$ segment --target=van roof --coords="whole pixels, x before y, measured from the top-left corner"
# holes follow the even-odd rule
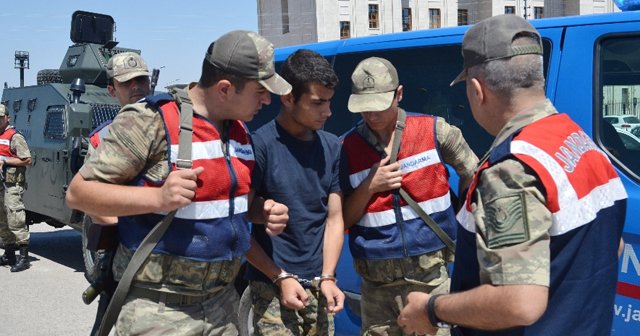
[[[277,48],[275,57],[277,61],[283,61],[288,55],[296,50],[303,48],[311,48],[322,55],[334,55],[338,49],[346,48],[351,49],[365,46],[366,44],[381,43],[392,41],[405,41],[433,37],[461,36],[470,26],[458,26],[456,27],[447,27],[435,29],[427,29],[370,36],[356,37],[348,39],[328,41]],[[640,21],[640,11],[632,11],[628,12],[621,12],[602,14],[596,14],[535,19],[529,21],[537,28],[544,28],[563,27],[585,25],[608,23],[615,23]]]

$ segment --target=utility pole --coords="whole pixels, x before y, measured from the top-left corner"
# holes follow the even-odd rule
[[[29,69],[29,52],[27,51],[15,51],[15,59],[14,68],[16,69],[20,69],[20,87],[24,87],[24,69]]]

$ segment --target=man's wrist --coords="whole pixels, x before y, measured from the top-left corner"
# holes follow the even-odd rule
[[[448,323],[441,320],[437,317],[435,309],[436,299],[444,294],[438,294],[430,296],[430,297],[425,308],[429,321],[432,326],[439,328],[451,328],[452,326]]]
[[[271,278],[272,283],[278,286],[279,286],[279,284],[282,280],[292,278],[297,280],[298,278],[298,276],[294,274],[290,273],[287,272],[283,270],[277,275]]]
[[[322,274],[321,276],[317,277],[316,277],[311,281],[315,282],[314,286],[319,288],[321,284],[325,281],[331,281],[337,284],[337,278],[332,274]]]

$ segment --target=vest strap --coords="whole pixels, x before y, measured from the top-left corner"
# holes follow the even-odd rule
[[[455,243],[447,234],[411,197],[404,189],[400,188],[399,191],[400,195],[411,207],[449,249],[453,255],[455,252]],[[406,113],[402,110],[399,109],[398,114],[398,119],[396,123],[393,145],[392,144],[390,163],[396,163],[403,131],[406,126]]]

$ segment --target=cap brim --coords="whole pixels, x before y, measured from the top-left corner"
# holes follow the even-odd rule
[[[277,95],[285,95],[291,93],[292,87],[285,79],[281,77],[275,72],[274,75],[266,79],[258,80],[259,83],[269,91]]]
[[[369,112],[384,111],[390,107],[394,97],[395,90],[390,91],[382,93],[356,94],[351,94],[349,98],[348,104],[348,108],[352,113]]]
[[[149,76],[149,72],[147,71],[135,71],[133,72],[132,72],[116,76],[112,77],[120,83],[128,81],[134,78],[142,76]]]
[[[450,86],[453,86],[458,83],[466,80],[467,76],[467,69],[464,69],[450,84]]]

